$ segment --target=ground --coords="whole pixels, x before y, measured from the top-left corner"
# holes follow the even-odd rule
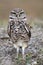
[[[11,42],[9,42],[9,39],[7,38],[9,38],[5,29],[4,31],[4,28],[0,28],[0,64],[3,65],[43,65],[43,27],[36,25],[32,27],[31,31],[32,35],[30,40],[28,48],[25,49],[26,59],[24,61],[21,57],[17,58],[16,57],[16,50],[13,46]]]

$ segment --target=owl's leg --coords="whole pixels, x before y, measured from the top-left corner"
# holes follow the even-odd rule
[[[22,47],[22,54],[24,60],[25,58],[25,49],[26,48]]]
[[[19,46],[17,49],[17,57],[18,59],[19,51]]]

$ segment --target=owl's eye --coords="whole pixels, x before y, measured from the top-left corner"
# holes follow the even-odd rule
[[[15,14],[16,16],[16,13],[12,11],[11,14]]]
[[[17,14],[13,11],[11,13],[12,16],[16,16],[17,18]]]
[[[19,13],[22,14],[24,14],[24,12]]]
[[[23,12],[22,12],[18,15],[20,16],[25,13]]]

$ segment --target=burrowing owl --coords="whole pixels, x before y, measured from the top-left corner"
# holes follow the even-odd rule
[[[27,19],[26,15],[23,9],[17,8],[15,8],[15,9],[11,11],[9,17],[9,21],[7,31],[10,38],[12,42],[12,43],[17,50],[17,55],[18,57],[19,49],[22,48],[22,53],[24,59],[25,56],[24,51],[25,49],[28,45],[28,43],[31,37],[31,32],[29,27],[27,23],[26,24]]]

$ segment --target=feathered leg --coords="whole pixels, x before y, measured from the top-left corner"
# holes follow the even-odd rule
[[[19,46],[17,49],[17,57],[18,59],[19,51]]]
[[[22,47],[22,54],[24,60],[25,58],[25,49],[26,48]]]

